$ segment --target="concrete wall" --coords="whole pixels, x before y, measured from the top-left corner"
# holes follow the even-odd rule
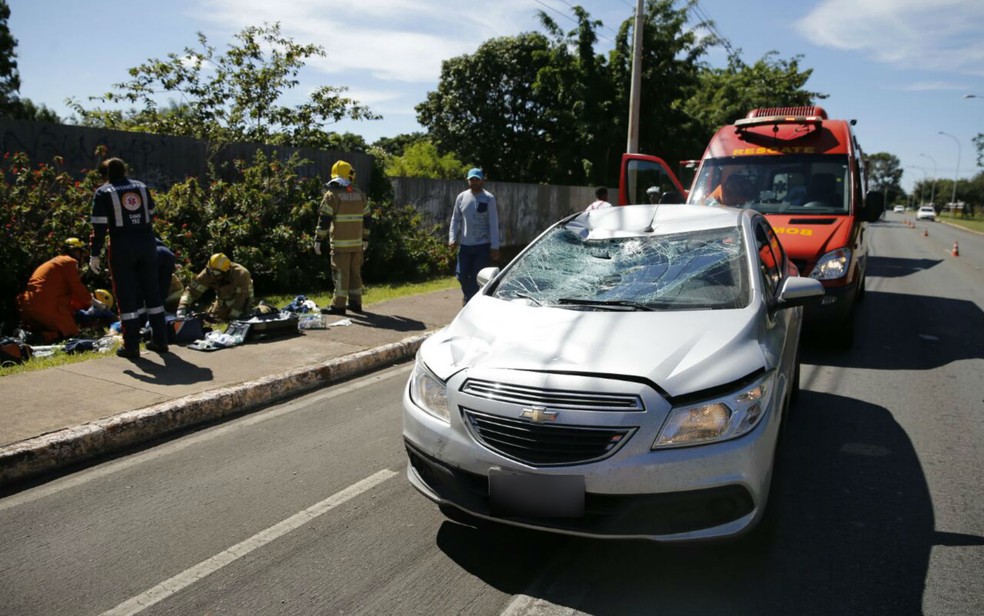
[[[593,187],[527,184],[490,181],[485,183],[485,188],[495,195],[499,213],[501,242],[503,246],[524,246],[541,233],[547,226],[576,211],[581,211],[595,199]],[[424,215],[428,225],[439,225],[446,239],[452,210],[457,195],[468,186],[464,180],[436,180],[413,178],[393,178],[392,182],[394,190],[394,202],[399,205],[412,204]]]
[[[0,152],[26,152],[34,163],[50,164],[54,155],[64,158],[63,170],[75,176],[81,176],[83,170],[93,170],[100,161],[94,153],[97,146],[107,146],[109,155],[122,158],[129,166],[132,176],[145,182],[154,189],[164,190],[190,176],[207,177],[208,150],[204,142],[188,138],[0,118]],[[251,160],[258,148],[271,157],[275,152],[279,159],[285,159],[295,152],[311,162],[299,169],[301,175],[330,179],[330,168],[339,158],[348,161],[356,170],[358,184],[362,189],[369,185],[371,170],[371,159],[365,154],[240,143],[225,145],[214,158],[214,162],[220,163],[238,159]]]
[[[83,170],[94,169],[100,161],[94,153],[97,146],[106,146],[110,155],[119,157],[127,162],[133,176],[157,190],[164,190],[189,176],[206,177],[208,158],[206,145],[196,139],[0,118],[0,152],[26,152],[34,163],[51,163],[53,157],[60,156],[64,159],[62,170],[79,177]],[[525,245],[551,224],[573,212],[582,210],[595,199],[593,187],[529,184],[489,181],[484,186],[497,197],[502,247],[520,247]],[[428,225],[438,225],[446,238],[452,208],[457,194],[468,187],[465,180],[436,180],[412,178],[392,179],[396,204],[412,204],[424,215]],[[257,148],[286,160],[294,151],[312,162],[299,170],[302,175],[330,179],[330,167],[340,158],[350,162],[356,170],[358,187],[366,190],[370,180],[371,160],[366,154],[247,144],[228,144],[215,158],[216,163],[240,159],[251,160]]]

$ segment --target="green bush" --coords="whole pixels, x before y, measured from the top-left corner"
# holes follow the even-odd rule
[[[283,161],[258,151],[251,162],[237,161],[227,169],[212,169],[207,183],[192,177],[153,194],[157,205],[156,232],[176,254],[186,282],[204,267],[210,254],[222,252],[251,271],[257,297],[274,293],[310,293],[331,288],[329,255],[316,256],[312,249],[319,205],[324,188],[321,179],[301,176],[296,170],[306,162],[295,156]],[[60,159],[34,166],[24,153],[7,153],[0,168],[4,179],[0,192],[0,319],[8,332],[17,322],[15,296],[22,290],[33,269],[59,252],[65,237],[75,236],[87,241],[90,234],[91,197],[102,181],[94,169],[71,173],[62,170]],[[370,202],[372,217],[371,243],[362,275],[366,284],[419,281],[449,274],[453,257],[435,228],[426,228],[421,215],[410,205],[396,206],[388,199]],[[111,288],[106,269],[99,277],[85,270],[82,278],[89,288]],[[98,148],[94,160],[101,160],[108,155],[104,148]]]
[[[0,186],[0,319],[6,332],[17,324],[16,297],[24,288],[28,279],[35,268],[57,254],[61,254],[64,240],[68,237],[77,237],[87,242],[91,228],[89,223],[91,198],[94,190],[101,182],[97,171],[83,170],[74,176],[63,170],[61,157],[55,157],[50,163],[40,163],[33,167],[26,153],[4,153],[0,170],[3,180]],[[93,285],[104,281],[92,280]]]

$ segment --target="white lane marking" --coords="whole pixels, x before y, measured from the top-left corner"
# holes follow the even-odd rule
[[[4,498],[0,502],[0,511],[26,504],[135,466],[170,455],[197,444],[216,439],[234,431],[275,419],[287,414],[310,407],[309,403],[312,398],[328,400],[351,392],[388,378],[400,377],[411,370],[413,362],[380,371],[351,382],[331,386],[322,391],[314,391],[292,400],[273,404],[267,408],[230,420],[226,423],[206,429],[122,458],[105,463]]]
[[[533,598],[523,594],[519,594],[503,612],[501,616],[588,616],[586,612],[582,612],[574,608],[556,605],[544,599]],[[583,599],[584,593],[580,593],[580,598]]]
[[[103,613],[103,616],[125,616],[134,615],[180,591],[238,559],[313,520],[332,509],[365,492],[398,474],[394,471],[384,469],[308,508],[211,557]]]
[[[578,561],[581,555],[569,546],[557,554],[554,558],[531,583],[524,593],[517,594],[502,612],[500,616],[587,616],[586,612],[580,611],[574,607],[581,604],[587,596],[590,584],[586,580],[581,580],[572,572],[585,570]],[[562,598],[563,605],[552,603],[549,598]]]

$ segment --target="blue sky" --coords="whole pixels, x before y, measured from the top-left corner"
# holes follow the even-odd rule
[[[64,101],[71,96],[89,107],[97,106],[87,98],[101,95],[128,78],[127,69],[197,44],[198,31],[221,51],[244,26],[280,21],[283,32],[298,42],[324,46],[328,57],[309,62],[296,93],[298,100],[319,85],[348,86],[348,94],[384,116],[379,122],[342,122],[331,129],[362,134],[367,141],[417,130],[414,107],[437,85],[442,59],[473,52],[486,39],[539,29],[536,12],[543,9],[564,28],[574,27],[569,6],[579,4],[604,24],[600,35],[612,40],[620,22],[633,14],[635,0],[370,0],[213,0],[153,2],[113,0],[7,0],[11,10],[9,25],[16,40],[22,96],[50,107],[64,117],[72,115]],[[699,9],[716,24],[718,32],[751,63],[773,49],[784,59],[802,54],[801,67],[815,70],[806,88],[830,95],[820,102],[832,117],[856,118],[858,139],[867,153],[886,151],[899,157],[905,171],[903,187],[927,177],[952,178],[959,167],[959,176],[966,179],[978,171],[972,138],[984,129],[984,0],[700,0]],[[723,49],[705,58],[712,65],[724,65]],[[611,42],[602,40],[598,51],[607,51]]]

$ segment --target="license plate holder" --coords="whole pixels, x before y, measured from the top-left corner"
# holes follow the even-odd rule
[[[549,518],[578,518],[584,515],[585,483],[583,475],[543,475],[520,473],[492,467],[489,471],[489,492],[491,513],[496,516],[505,517]]]

